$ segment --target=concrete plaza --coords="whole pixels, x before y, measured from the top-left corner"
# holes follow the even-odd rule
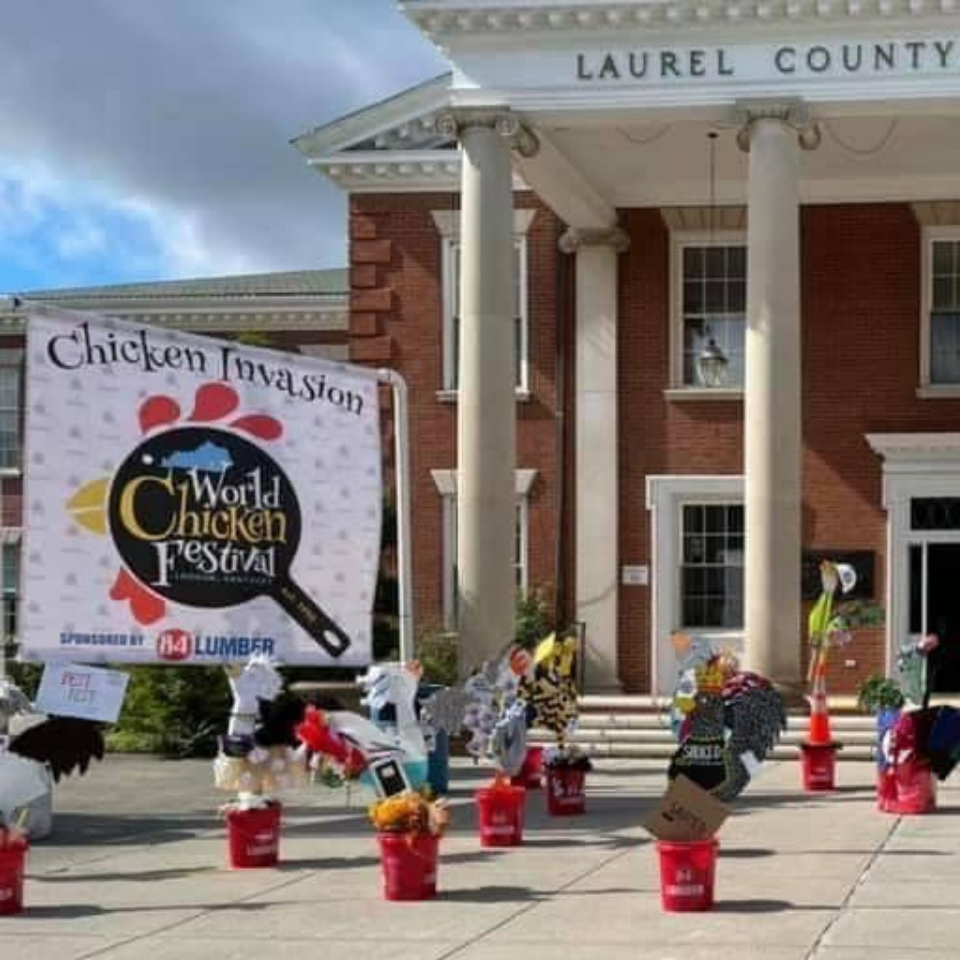
[[[500,852],[479,848],[470,796],[489,773],[459,763],[453,781],[453,831],[443,840],[438,900],[421,903],[389,903],[381,900],[378,852],[365,816],[366,797],[356,793],[349,807],[343,792],[316,787],[289,796],[280,868],[273,870],[225,870],[226,843],[207,762],[110,757],[84,778],[68,780],[57,790],[55,835],[31,850],[25,914],[0,919],[0,960],[276,960],[308,955],[329,960],[546,960],[560,955],[595,960],[702,960],[736,956],[740,960],[949,960],[957,957],[960,943],[960,785],[955,780],[940,791],[941,809],[934,815],[904,819],[875,812],[870,764],[842,763],[839,790],[831,795],[804,795],[796,763],[771,763],[741,800],[722,832],[716,910],[707,914],[669,915],[660,911],[656,856],[652,841],[638,825],[663,788],[662,764],[606,761],[588,779],[588,815],[564,820],[547,818],[543,795],[530,794],[525,846]]]

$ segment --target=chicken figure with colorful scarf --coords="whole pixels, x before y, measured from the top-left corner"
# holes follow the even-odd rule
[[[686,670],[674,701],[674,709],[683,717],[679,729],[680,744],[670,764],[668,776],[671,780],[683,774],[724,802],[732,800],[742,792],[786,727],[786,714],[782,698],[767,679],[753,673],[739,670],[735,658],[723,653],[712,653],[708,659]]]

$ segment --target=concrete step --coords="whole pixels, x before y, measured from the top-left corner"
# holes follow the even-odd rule
[[[665,711],[669,709],[670,697],[651,695],[616,694],[612,695],[596,694],[585,694],[578,699],[582,712],[635,713]],[[831,715],[853,715],[863,717],[856,704],[856,697],[852,695],[832,695],[828,696]],[[932,705],[947,705],[960,708],[960,695],[937,694],[932,697]]]
[[[578,728],[572,739],[574,743],[592,755],[599,757],[653,758],[669,758],[677,750],[677,744],[669,725],[666,701],[661,698],[643,697],[624,698],[582,698]],[[831,710],[831,728],[835,740],[842,745],[842,757],[847,760],[872,761],[875,741],[875,718],[855,713],[836,713]],[[788,714],[788,727],[772,754],[772,758],[794,760],[800,756],[799,744],[806,739],[809,723],[808,711],[796,711]],[[546,730],[534,730],[530,732],[531,742],[549,744],[553,739]],[[610,700],[620,701],[629,700],[634,709],[625,710],[613,709]],[[595,704],[598,699],[603,699],[602,709]],[[588,703],[591,709],[583,709]]]
[[[578,725],[582,729],[608,729],[613,728],[643,730],[669,729],[669,716],[666,711],[645,713],[581,712]],[[836,731],[867,731],[872,733],[875,728],[875,720],[872,716],[860,715],[831,715],[831,727]],[[796,729],[804,729],[808,722],[808,714],[788,713],[789,726]]]
[[[670,759],[676,750],[676,744],[657,743],[647,744],[640,748],[635,744],[611,742],[578,743],[590,756],[599,758],[608,757],[640,759]],[[846,761],[872,762],[874,758],[871,747],[857,745],[845,747],[839,754],[840,758]],[[772,751],[768,758],[776,760],[795,761],[799,759],[800,750],[795,746],[781,744]]]
[[[669,729],[629,728],[606,727],[602,728],[587,728],[580,726],[573,737],[576,742],[607,742],[645,744],[665,743],[676,744],[675,739]],[[851,730],[845,731],[834,729],[833,734],[836,741],[846,746],[860,745],[871,746],[874,742],[875,736],[872,730]],[[795,745],[806,740],[806,729],[789,728],[781,737],[781,743]],[[532,731],[533,736],[547,738],[546,731]]]

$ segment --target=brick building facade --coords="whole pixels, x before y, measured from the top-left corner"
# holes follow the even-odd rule
[[[483,518],[505,512],[504,477],[516,474],[518,584],[554,592],[562,619],[586,623],[588,681],[593,688],[666,693],[676,675],[670,636],[677,630],[709,636],[787,687],[803,683],[811,572],[822,555],[851,560],[860,572],[859,600],[884,612],[884,625],[863,629],[831,663],[831,689],[848,693],[871,672],[894,672],[899,645],[927,630],[941,634],[939,688],[960,691],[960,608],[948,583],[960,556],[960,207],[959,146],[948,103],[959,94],[960,41],[932,8],[760,6],[554,2],[527,7],[502,0],[483,0],[466,13],[438,0],[410,0],[404,12],[450,59],[455,71],[295,140],[306,160],[350,196],[351,359],[398,368],[410,384],[416,616],[420,626],[446,623],[492,564],[510,562],[509,542],[475,535]],[[510,356],[494,374],[483,357],[484,328],[516,322],[516,460],[499,466],[474,457],[498,432],[477,408],[508,381]],[[498,288],[509,211],[513,217],[515,308]],[[483,644],[473,612],[460,634],[467,658]],[[465,505],[455,495],[466,470],[481,498]],[[471,363],[467,400],[449,373]],[[503,210],[504,169],[512,168],[512,208]],[[455,539],[461,523],[471,524],[470,544]],[[458,433],[471,439],[469,454],[457,449]]]

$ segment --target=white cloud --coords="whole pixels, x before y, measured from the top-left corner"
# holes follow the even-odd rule
[[[289,138],[442,71],[443,63],[391,0],[286,0],[280,5],[251,0],[210,3],[182,0],[137,4],[122,0],[35,0],[5,7],[0,50],[0,288],[8,263],[28,264],[42,287],[84,282],[84,267],[97,266],[97,282],[135,278],[138,270],[145,279],[342,265],[345,257],[345,199],[336,188],[309,170],[288,142]]]

